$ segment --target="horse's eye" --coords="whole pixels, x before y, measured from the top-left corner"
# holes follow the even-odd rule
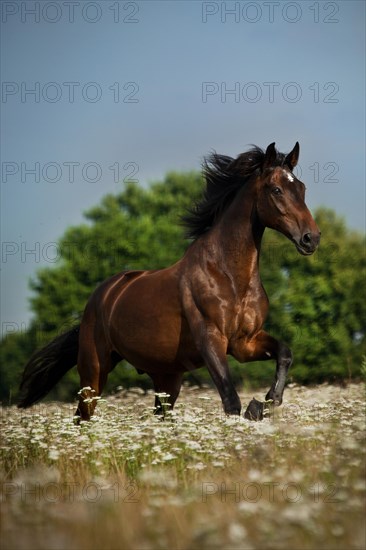
[[[273,194],[277,195],[281,195],[282,193],[282,192],[281,188],[277,187],[274,187],[272,191],[273,193]]]

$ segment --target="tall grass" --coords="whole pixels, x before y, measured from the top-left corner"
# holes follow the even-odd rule
[[[349,385],[346,389],[324,385],[311,389],[290,385],[285,394],[286,402],[272,417],[258,423],[223,415],[217,393],[212,389],[184,388],[174,411],[164,423],[152,415],[153,393],[146,394],[136,388],[99,401],[95,420],[75,425],[73,419],[74,406],[55,403],[20,411],[13,407],[2,409],[1,475],[3,520],[2,549],[44,549],[202,549],[226,548],[243,549],[360,549],[365,547],[364,512],[365,499],[364,442],[365,426],[363,385]],[[241,395],[244,405],[253,397],[245,393]]]

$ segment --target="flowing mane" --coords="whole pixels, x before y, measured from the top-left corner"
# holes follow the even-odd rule
[[[206,186],[203,192],[202,197],[182,218],[182,222],[186,229],[186,236],[192,239],[196,239],[209,230],[216,222],[221,215],[232,202],[240,188],[242,188],[252,176],[258,175],[262,167],[265,156],[265,151],[255,145],[250,150],[239,155],[236,159],[224,155],[220,155],[215,152],[204,159],[203,166],[203,175],[206,181]],[[272,166],[283,166],[286,158],[285,155],[276,151],[276,157]]]

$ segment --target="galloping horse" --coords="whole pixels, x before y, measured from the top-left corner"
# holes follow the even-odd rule
[[[59,336],[32,356],[24,370],[19,407],[27,407],[44,397],[65,373],[77,364],[82,389],[76,415],[89,421],[109,373],[124,358],[141,373],[149,373],[156,392],[165,392],[172,409],[179,393],[184,372],[206,365],[221,397],[225,414],[240,415],[241,402],[230,376],[227,354],[242,362],[276,359],[275,378],[266,398],[279,406],[282,402],[287,372],[292,362],[292,353],[284,343],[278,341],[262,329],[267,314],[269,302],[259,276],[259,259],[262,236],[266,227],[275,229],[290,239],[302,255],[311,255],[320,241],[320,232],[304,201],[305,185],[292,173],[299,156],[299,144],[287,155],[278,152],[272,142],[265,151],[257,147],[239,155],[236,159],[214,153],[205,160],[203,167],[206,183],[202,198],[183,219],[189,236],[193,240],[182,259],[170,267],[154,271],[124,271],[104,281],[92,294],[86,306],[80,325]],[[244,416],[253,419],[263,419],[263,403],[253,400]],[[162,411],[162,404],[156,395],[156,411]]]

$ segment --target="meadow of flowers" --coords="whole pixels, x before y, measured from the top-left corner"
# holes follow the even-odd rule
[[[2,548],[14,550],[89,549],[153,550],[158,549],[283,549],[365,549],[365,388],[363,384],[351,384],[343,388],[329,385],[307,388],[289,384],[286,390],[284,405],[260,423],[224,416],[217,391],[209,388],[184,387],[175,408],[163,422],[153,415],[154,394],[137,389],[121,390],[98,403],[96,415],[91,422],[73,423],[74,405],[55,403],[41,404],[25,411],[10,407],[2,408],[1,468]],[[242,391],[242,402],[246,407],[253,395]]]

